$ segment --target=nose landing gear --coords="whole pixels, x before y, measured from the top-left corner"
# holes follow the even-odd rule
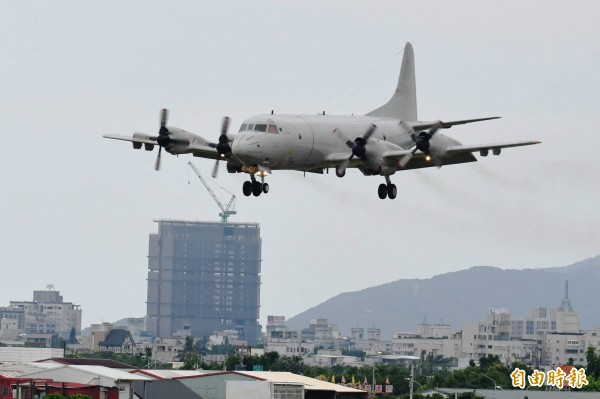
[[[389,176],[385,176],[386,182],[386,184],[380,184],[378,188],[378,195],[380,199],[385,199],[386,197],[390,199],[395,199],[397,195],[397,189],[396,185],[391,183]]]
[[[242,189],[244,195],[247,196],[253,195],[253,196],[257,197],[261,195],[261,193],[267,194],[269,191],[269,184],[264,182],[264,176],[261,176],[261,182],[257,181],[254,174],[250,174],[251,181],[244,181]]]

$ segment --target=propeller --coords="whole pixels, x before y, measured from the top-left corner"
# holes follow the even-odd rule
[[[231,147],[229,141],[227,134],[230,122],[230,118],[226,116],[222,119],[221,129],[221,133],[219,137],[217,145],[211,144],[212,147],[216,148],[218,154],[218,158],[217,158],[213,168],[212,175],[213,178],[216,178],[218,173],[218,167],[220,159],[225,158],[231,157],[232,153]]]
[[[366,159],[366,145],[369,139],[376,129],[376,124],[372,124],[365,133],[364,133],[362,137],[356,137],[353,142],[345,136],[340,129],[335,129],[334,132],[338,137],[340,137],[351,150],[351,155],[343,163],[339,165],[337,169],[339,174],[342,175],[344,174],[347,167],[354,157],[356,157],[363,161],[367,160]]]
[[[153,138],[157,143],[159,147],[158,154],[155,163],[155,169],[156,171],[160,170],[161,160],[161,154],[162,148],[166,146],[172,142],[172,140],[169,135],[169,132],[166,125],[168,118],[168,110],[163,108],[161,111],[159,135],[157,137]]]
[[[399,163],[402,168],[404,168],[412,158],[417,151],[420,151],[428,156],[430,155],[437,167],[441,167],[442,163],[440,159],[436,156],[430,152],[430,140],[439,129],[443,127],[441,121],[433,125],[427,132],[423,131],[417,135],[411,127],[402,121],[401,123],[404,128],[411,132],[410,136],[415,144],[415,147],[410,154],[407,155],[400,159]]]

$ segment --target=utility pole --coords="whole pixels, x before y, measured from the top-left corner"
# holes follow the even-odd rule
[[[409,399],[413,399],[413,392],[414,374],[414,366],[411,362],[410,368],[410,372],[409,389]]]

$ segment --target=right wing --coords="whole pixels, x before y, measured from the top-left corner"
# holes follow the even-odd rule
[[[130,136],[119,135],[107,134],[103,135],[104,138],[115,139],[117,140],[128,141],[135,143],[146,144],[157,145],[156,140],[151,140],[151,136],[141,133],[136,132],[132,137]]]
[[[192,153],[194,157],[199,157],[211,159],[215,159],[220,158],[216,148],[210,145],[203,144],[197,143],[192,143],[188,148],[190,153]]]

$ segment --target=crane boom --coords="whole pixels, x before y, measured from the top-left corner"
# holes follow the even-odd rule
[[[188,163],[205,187],[210,194],[221,210],[220,216],[223,223],[227,223],[229,216],[238,213],[234,210],[230,210],[233,204],[235,199],[235,195],[233,194],[227,205],[228,206],[224,206],[213,191],[208,183],[204,178],[200,172],[195,166],[192,162],[188,162]]]

